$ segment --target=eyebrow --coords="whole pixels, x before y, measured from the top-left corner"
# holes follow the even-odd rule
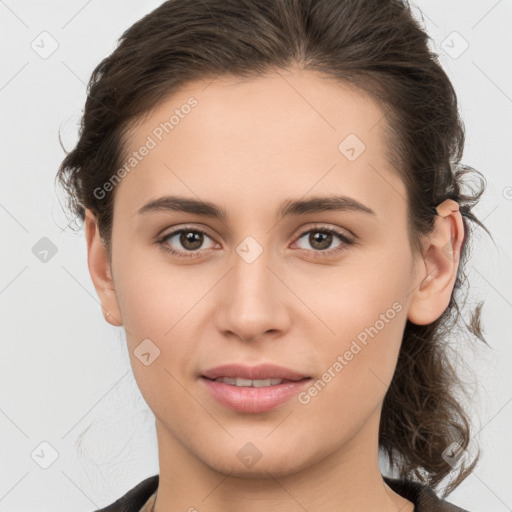
[[[377,215],[373,210],[354,199],[346,196],[322,196],[305,199],[289,200],[284,201],[279,211],[280,217],[294,216],[329,211],[343,211],[364,213],[375,216]],[[151,212],[166,211],[172,211],[181,212],[205,216],[215,218],[226,221],[228,217],[226,210],[221,207],[210,202],[204,201],[178,196],[165,196],[150,201],[138,210],[138,215],[143,215]]]

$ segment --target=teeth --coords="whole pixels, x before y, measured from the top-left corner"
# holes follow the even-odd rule
[[[265,379],[253,380],[241,378],[232,378],[224,377],[215,379],[216,382],[220,382],[241,387],[261,387],[277,385],[284,381],[281,379]]]

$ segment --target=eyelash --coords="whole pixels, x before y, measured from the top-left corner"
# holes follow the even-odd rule
[[[313,232],[327,233],[338,237],[342,243],[336,248],[332,250],[318,251],[313,250],[314,257],[327,257],[336,255],[347,249],[347,246],[353,245],[355,242],[340,232],[334,229],[319,225],[304,231],[298,236],[296,240],[300,239],[306,234]],[[171,248],[169,246],[165,241],[177,234],[190,232],[203,234],[210,238],[211,238],[206,232],[196,228],[189,227],[185,227],[167,234],[157,240],[157,244],[161,247],[162,250],[175,256],[180,257],[189,258],[200,257],[201,250],[193,251],[178,251]]]

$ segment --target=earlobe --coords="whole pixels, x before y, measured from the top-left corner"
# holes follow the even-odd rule
[[[87,208],[84,222],[88,254],[88,268],[95,288],[101,303],[103,313],[106,321],[114,326],[119,326],[123,325],[115,291],[108,255],[105,246],[102,241],[99,233],[96,216]]]
[[[426,325],[431,323],[441,316],[449,304],[458,269],[460,253],[464,237],[464,225],[459,209],[459,205],[451,199],[447,199],[436,208],[438,214],[435,218],[435,225],[431,234],[427,237],[422,259],[419,265],[423,270],[419,273],[420,279],[412,293],[412,298],[408,312],[408,320],[417,325]]]

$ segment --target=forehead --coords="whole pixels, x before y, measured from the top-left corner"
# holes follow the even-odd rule
[[[133,212],[145,202],[165,193],[193,196],[242,209],[251,206],[263,208],[262,197],[268,205],[288,197],[300,197],[310,194],[346,193],[377,211],[390,210],[392,201],[401,215],[405,209],[406,189],[386,158],[388,140],[384,135],[386,123],[382,109],[365,93],[350,86],[309,71],[290,70],[273,72],[254,78],[226,77],[190,82],[164,99],[131,129],[127,137],[125,164],[134,152],[138,153],[118,187],[115,208],[130,207]]]

